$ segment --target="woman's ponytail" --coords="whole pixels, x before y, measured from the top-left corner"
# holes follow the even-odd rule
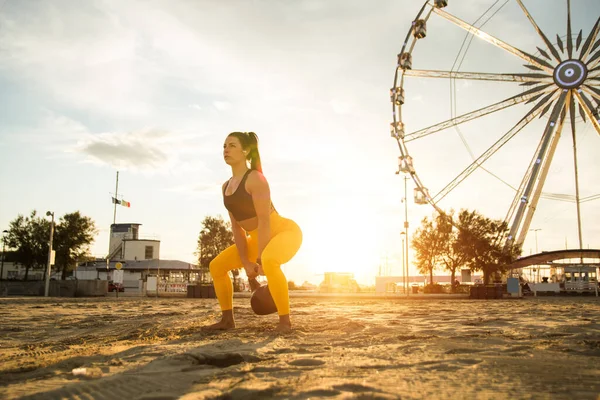
[[[257,135],[253,132],[248,132],[250,140],[250,148],[248,156],[250,160],[252,170],[256,170],[262,173],[262,167],[259,150],[258,149],[258,139]]]

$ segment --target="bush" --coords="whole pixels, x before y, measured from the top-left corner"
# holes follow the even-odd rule
[[[425,294],[437,294],[444,293],[444,289],[442,285],[435,283],[431,284],[429,284],[425,286],[424,285],[424,290],[423,290]]]

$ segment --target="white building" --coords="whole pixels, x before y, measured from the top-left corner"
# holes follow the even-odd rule
[[[105,259],[97,259],[96,261],[83,263],[78,266],[74,274],[77,279],[84,280],[91,280],[96,279],[112,281],[114,272],[118,263],[120,263],[123,274],[123,286],[126,291],[142,291],[148,276],[159,276],[159,282],[166,284],[179,284],[188,282],[191,283],[198,281],[199,277],[199,273],[196,265],[176,260],[146,260],[112,261],[107,264]]]
[[[111,232],[109,246],[109,261],[145,260],[160,259],[160,241],[153,239],[139,239],[139,226],[142,224],[132,223],[111,224]]]
[[[112,281],[118,263],[123,271],[123,285],[126,291],[142,291],[148,276],[158,276],[161,283],[165,284],[179,284],[187,282],[194,282],[198,280],[199,273],[196,265],[176,260],[160,260],[160,240],[148,238],[140,238],[139,231],[140,223],[120,223],[111,225],[111,234],[109,244],[109,258],[99,258],[94,261],[79,264],[74,273],[75,278],[85,280],[96,279]]]

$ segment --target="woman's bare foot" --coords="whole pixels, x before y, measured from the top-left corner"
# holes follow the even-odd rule
[[[286,333],[291,331],[292,329],[291,322],[289,316],[289,314],[285,315],[280,315],[279,318],[279,322],[277,328],[276,326],[276,331],[280,333]]]
[[[233,315],[233,310],[228,310],[223,312],[221,321],[211,325],[206,326],[201,329],[206,330],[213,331],[220,330],[228,330],[236,328],[235,321]]]
[[[235,326],[235,322],[231,321],[226,321],[222,320],[214,324],[203,327],[202,329],[211,331],[216,330],[228,330],[233,329],[237,326]]]

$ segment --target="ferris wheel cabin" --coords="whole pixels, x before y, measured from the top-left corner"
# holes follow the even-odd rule
[[[415,21],[413,21],[413,36],[418,39],[421,39],[426,37],[427,30],[426,27],[426,21],[423,19],[419,19]]]
[[[403,53],[398,54],[398,66],[403,70],[410,70],[412,67],[412,57],[411,53],[407,52],[403,52]]]

